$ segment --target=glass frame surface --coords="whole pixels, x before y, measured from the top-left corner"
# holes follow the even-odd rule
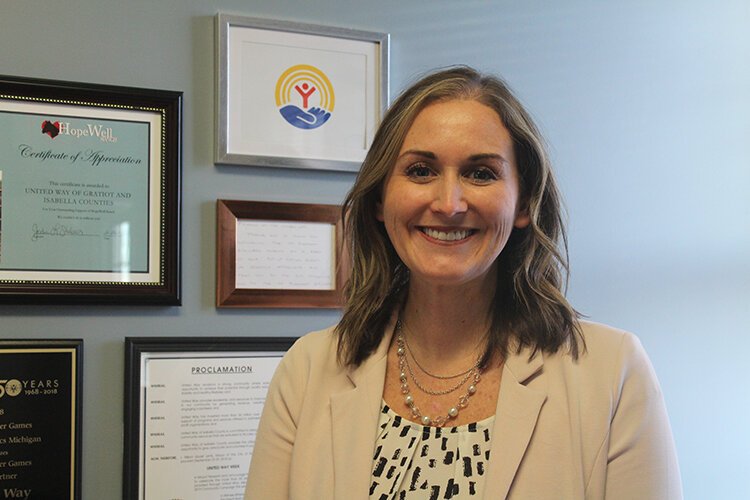
[[[19,499],[28,485],[30,495],[65,500],[81,500],[81,487],[83,364],[83,339],[2,339],[0,343],[0,408],[5,425],[1,434],[6,445],[12,436],[21,440],[22,446],[12,446],[9,455],[7,449],[4,460],[17,462],[18,467],[4,470],[10,476],[21,476],[3,481],[3,489],[16,493]],[[11,431],[8,422],[12,422],[17,430]]]
[[[0,163],[8,171],[1,177],[5,203],[0,237],[18,256],[24,256],[28,239],[39,243],[34,254],[4,268],[0,260],[0,303],[90,303],[162,305],[180,305],[180,187],[182,124],[182,92],[0,76],[0,115],[24,126],[0,157]],[[117,226],[124,205],[137,214],[138,224]],[[137,132],[119,138],[119,126]],[[141,255],[141,263],[134,264],[131,255]],[[11,187],[16,189],[15,204]],[[67,244],[66,253],[58,250]]]
[[[341,207],[334,205],[282,203],[218,199],[217,204],[217,270],[216,307],[281,308],[339,308],[343,299],[343,288],[349,273],[348,261],[343,238],[343,225],[341,219]],[[296,226],[310,224],[332,226],[334,237],[330,247],[331,255],[323,256],[331,262],[328,280],[330,287],[326,289],[272,288],[244,288],[238,286],[237,271],[241,264],[237,245],[239,223],[243,221],[255,221],[289,223],[298,223],[290,226],[289,235],[293,238],[298,232]],[[289,255],[288,245],[278,245]],[[264,235],[255,237],[262,242]]]
[[[255,433],[250,427],[257,424],[264,400],[252,399],[248,418],[243,420],[238,412],[241,405],[211,406],[223,395],[216,389],[217,384],[248,397],[248,393],[265,391],[277,364],[297,338],[291,337],[126,337],[125,342],[125,395],[123,477],[123,499],[146,500],[151,492],[171,498],[191,498],[176,489],[199,488],[195,465],[186,455],[196,449],[195,440],[211,440],[211,446],[216,446],[214,437],[194,432],[190,433],[185,419],[203,419],[216,434],[217,441],[231,434],[234,445],[212,453],[226,455],[207,462],[200,470],[228,478],[234,493],[239,489],[237,474],[246,474],[251,453],[247,439],[238,435],[238,431]],[[207,492],[201,498],[218,498],[224,493],[231,493],[228,486]],[[164,415],[171,415],[180,422],[172,422],[168,416],[161,419],[152,412],[147,418],[147,412],[155,408]],[[193,384],[194,393],[186,395],[183,384]],[[218,416],[215,421],[205,421],[207,412]],[[156,484],[147,478],[154,473],[159,478]],[[167,457],[167,462],[152,459]],[[237,384],[251,386],[238,388]],[[175,443],[176,434],[181,435]],[[179,463],[176,454],[181,456]]]
[[[215,163],[346,171],[358,171],[389,101],[389,34],[383,33],[219,13],[216,17],[216,140]],[[296,81],[308,92],[319,90],[311,96],[322,100],[314,107],[294,108],[299,115],[292,119],[282,111],[282,106],[300,97],[290,89],[296,88]],[[319,120],[312,115],[316,109],[330,112],[333,117]],[[320,128],[300,130],[299,126]],[[288,124],[296,121],[295,127]]]

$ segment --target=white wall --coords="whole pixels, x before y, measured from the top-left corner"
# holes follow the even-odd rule
[[[183,250],[184,302],[181,308],[0,306],[0,334],[4,337],[80,337],[85,340],[84,397],[84,499],[120,498],[122,437],[123,337],[149,335],[295,335],[336,322],[335,311],[218,310],[214,309],[214,203],[219,198],[339,204],[353,181],[352,174],[239,167],[213,166],[213,17],[217,11],[389,32],[392,36],[391,84],[394,94],[425,69],[462,62],[503,75],[538,119],[549,140],[570,215],[571,299],[589,317],[637,332],[650,354],[664,389],[678,447],[687,499],[734,499],[746,496],[746,475],[750,467],[750,401],[743,355],[750,349],[750,17],[750,2],[684,0],[604,2],[591,0],[539,1],[365,0],[303,2],[254,0],[69,1],[0,0],[0,74],[179,90],[184,91]]]

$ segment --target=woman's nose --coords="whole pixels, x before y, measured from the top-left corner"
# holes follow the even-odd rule
[[[438,213],[451,217],[466,212],[468,205],[465,196],[465,190],[461,183],[459,178],[455,178],[452,176],[443,176],[437,184],[435,196],[432,205],[432,210]]]

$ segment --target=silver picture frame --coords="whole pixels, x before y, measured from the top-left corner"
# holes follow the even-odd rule
[[[357,172],[389,102],[389,34],[384,33],[218,13],[216,17],[216,47],[215,164],[222,164],[345,171]]]

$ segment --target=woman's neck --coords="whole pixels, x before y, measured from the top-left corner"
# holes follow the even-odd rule
[[[467,284],[463,286],[438,286],[417,282],[410,283],[408,296],[401,313],[401,320],[404,326],[403,332],[412,347],[423,362],[438,367],[442,364],[459,365],[468,361],[474,361],[483,353],[487,334],[491,321],[491,305],[494,294],[494,286],[490,286],[485,282]]]

